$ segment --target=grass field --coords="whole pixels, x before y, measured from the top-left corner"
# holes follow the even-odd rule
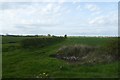
[[[81,45],[100,46],[104,46],[104,44],[110,40],[115,39],[113,38],[88,37],[69,37],[62,41],[53,45],[46,46],[41,48],[37,48],[27,49],[21,48],[20,42],[27,37],[2,37],[2,42],[3,40],[2,47],[3,50],[2,55],[2,68],[3,72],[2,74],[3,78],[35,78],[48,77],[52,77],[73,78],[71,77],[77,78],[75,77],[82,78],[91,78],[102,77],[106,77],[113,78],[118,77],[118,64],[120,63],[116,62],[118,61],[107,64],[103,64],[87,65],[83,65],[75,63],[70,63],[56,58],[50,57],[51,54],[55,54],[58,50],[60,47],[68,45],[76,45],[74,44]]]

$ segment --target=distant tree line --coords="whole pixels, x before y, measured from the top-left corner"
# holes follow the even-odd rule
[[[13,35],[7,34],[5,35],[0,35],[0,36],[4,36],[15,37],[62,37],[64,36],[57,36],[49,34],[47,35]],[[64,37],[66,38],[67,38],[67,35],[65,33]]]

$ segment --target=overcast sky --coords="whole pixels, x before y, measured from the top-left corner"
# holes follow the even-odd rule
[[[72,35],[76,35],[74,36],[81,35],[103,35],[101,36],[107,35],[111,36],[118,35],[118,3],[116,2],[11,2],[7,3],[0,3],[0,28],[2,29],[0,32],[0,34],[7,34],[5,33],[14,34],[40,34],[47,35],[45,34],[60,35],[65,35],[63,34]]]

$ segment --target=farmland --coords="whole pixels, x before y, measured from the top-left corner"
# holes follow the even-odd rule
[[[48,45],[49,41],[50,40],[46,40],[45,42],[45,38],[42,43],[47,42],[44,46],[41,47],[41,45],[35,46],[34,44],[31,44],[33,42],[35,43],[37,41],[39,42],[35,45],[40,44],[41,44],[39,41],[40,39],[41,38],[43,39],[45,37],[16,37],[3,36],[2,39],[2,68],[3,72],[2,74],[3,78],[41,78],[52,77],[56,78],[60,77],[65,78],[74,78],[97,78],[95,77],[103,78],[105,77],[114,78],[118,77],[118,63],[120,63],[116,60],[112,61],[108,63],[104,63],[86,64],[79,64],[82,62],[70,62],[62,59],[54,58],[56,57],[51,57],[51,55],[57,54],[58,50],[62,47],[64,46],[83,45],[95,47],[104,47],[106,43],[110,41],[110,40],[114,40],[117,38],[108,37],[110,38],[102,37],[72,37],[62,38],[64,37],[58,39],[56,38],[52,40],[48,37],[51,41]],[[23,44],[26,43],[25,47],[22,44],[23,41]],[[34,45],[33,47],[29,47],[29,46]],[[37,40],[32,41],[34,40],[32,39],[36,39]],[[31,42],[27,44],[29,42],[30,41]],[[29,41],[25,41],[26,40],[27,40]],[[103,53],[99,54],[100,55]]]

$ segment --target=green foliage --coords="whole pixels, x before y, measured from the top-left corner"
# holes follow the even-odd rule
[[[104,49],[107,53],[112,55],[114,58],[119,59],[120,57],[120,53],[117,51],[120,50],[120,47],[117,46],[120,45],[120,39],[118,38],[115,39],[111,40],[106,43],[104,47]]]
[[[42,47],[54,44],[55,43],[63,41],[65,38],[63,37],[52,37],[50,38],[31,38],[25,39],[21,41],[21,44],[23,48],[33,48]]]
[[[48,38],[49,37],[52,35],[48,34]]]
[[[2,51],[4,52],[13,51],[17,49],[20,49],[21,48],[20,45],[16,44],[3,44],[2,47]]]
[[[65,33],[64,37],[67,38],[67,35]]]

